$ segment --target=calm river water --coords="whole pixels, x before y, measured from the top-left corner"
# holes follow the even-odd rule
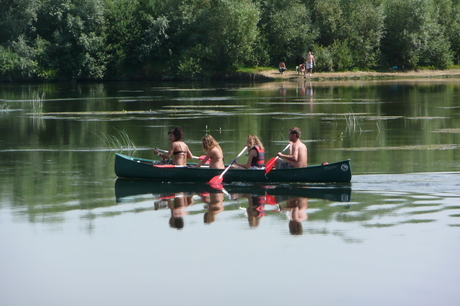
[[[319,82],[301,81],[242,83],[126,83],[0,84],[0,305],[285,305],[290,304],[341,305],[458,305],[460,276],[460,81],[456,79],[419,80]],[[351,184],[269,185],[227,184],[222,192],[210,189],[206,184],[171,184],[117,179],[113,171],[114,153],[119,152],[145,158],[154,158],[151,147],[168,148],[167,131],[176,125],[183,126],[186,141],[195,155],[202,155],[200,137],[209,132],[220,142],[228,163],[242,150],[247,134],[257,134],[263,142],[269,159],[286,146],[288,128],[299,126],[309,151],[309,165],[351,159],[353,178]]]

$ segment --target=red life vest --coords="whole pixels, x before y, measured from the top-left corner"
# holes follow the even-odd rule
[[[254,150],[255,148],[257,152],[257,155],[253,158],[251,162],[251,166],[261,167],[265,167],[265,163],[264,156],[265,154],[263,149],[262,151],[258,145],[254,146]]]

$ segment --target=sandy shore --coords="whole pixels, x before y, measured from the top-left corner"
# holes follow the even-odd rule
[[[306,79],[302,75],[298,76],[298,72],[291,70],[286,71],[281,75],[277,69],[258,72],[257,75],[272,79],[279,80],[309,79],[313,81],[330,80],[346,80],[359,79],[363,80],[390,79],[405,79],[428,78],[460,78],[460,69],[438,70],[431,70],[427,69],[415,71],[397,72],[367,72],[363,71],[345,72],[314,72],[311,77],[308,73]]]

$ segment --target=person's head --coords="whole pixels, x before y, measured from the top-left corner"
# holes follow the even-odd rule
[[[205,212],[207,213],[204,213],[203,218],[205,224],[210,224],[214,222],[215,220],[215,214],[209,212]]]
[[[249,150],[253,148],[257,145],[262,150],[264,150],[263,144],[262,143],[256,135],[248,135],[247,138],[247,143],[246,143]]]
[[[171,228],[174,228],[179,230],[183,229],[184,225],[184,221],[182,217],[174,218],[176,217],[171,217],[169,221],[169,224]]]
[[[168,133],[168,135],[170,135],[174,136],[174,140],[177,141],[179,141],[183,139],[184,135],[182,128],[178,126],[174,127],[176,128],[170,130]]]
[[[311,55],[312,54],[310,50],[308,53],[308,55]]]
[[[302,235],[303,233],[303,228],[301,222],[296,221],[292,220],[289,223],[289,230],[291,235]]]
[[[291,135],[295,137],[297,138],[295,139],[300,139],[301,135],[301,131],[300,128],[296,127],[292,127],[294,128],[289,129],[289,135]]]
[[[205,152],[209,152],[212,149],[219,146],[218,142],[210,135],[208,134],[202,138],[202,145],[203,149]]]

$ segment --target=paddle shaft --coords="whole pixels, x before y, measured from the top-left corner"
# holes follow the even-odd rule
[[[285,151],[291,146],[291,143],[289,143],[281,152],[283,153]],[[276,157],[279,158],[279,156]]]
[[[164,153],[169,153],[169,151],[161,149],[156,148],[159,152]],[[197,159],[200,160],[200,157],[194,156],[192,156],[193,159]]]
[[[223,176],[231,167],[242,154],[247,150],[247,146],[244,147],[244,148],[237,156],[229,165],[221,174],[219,177],[220,180]]]

